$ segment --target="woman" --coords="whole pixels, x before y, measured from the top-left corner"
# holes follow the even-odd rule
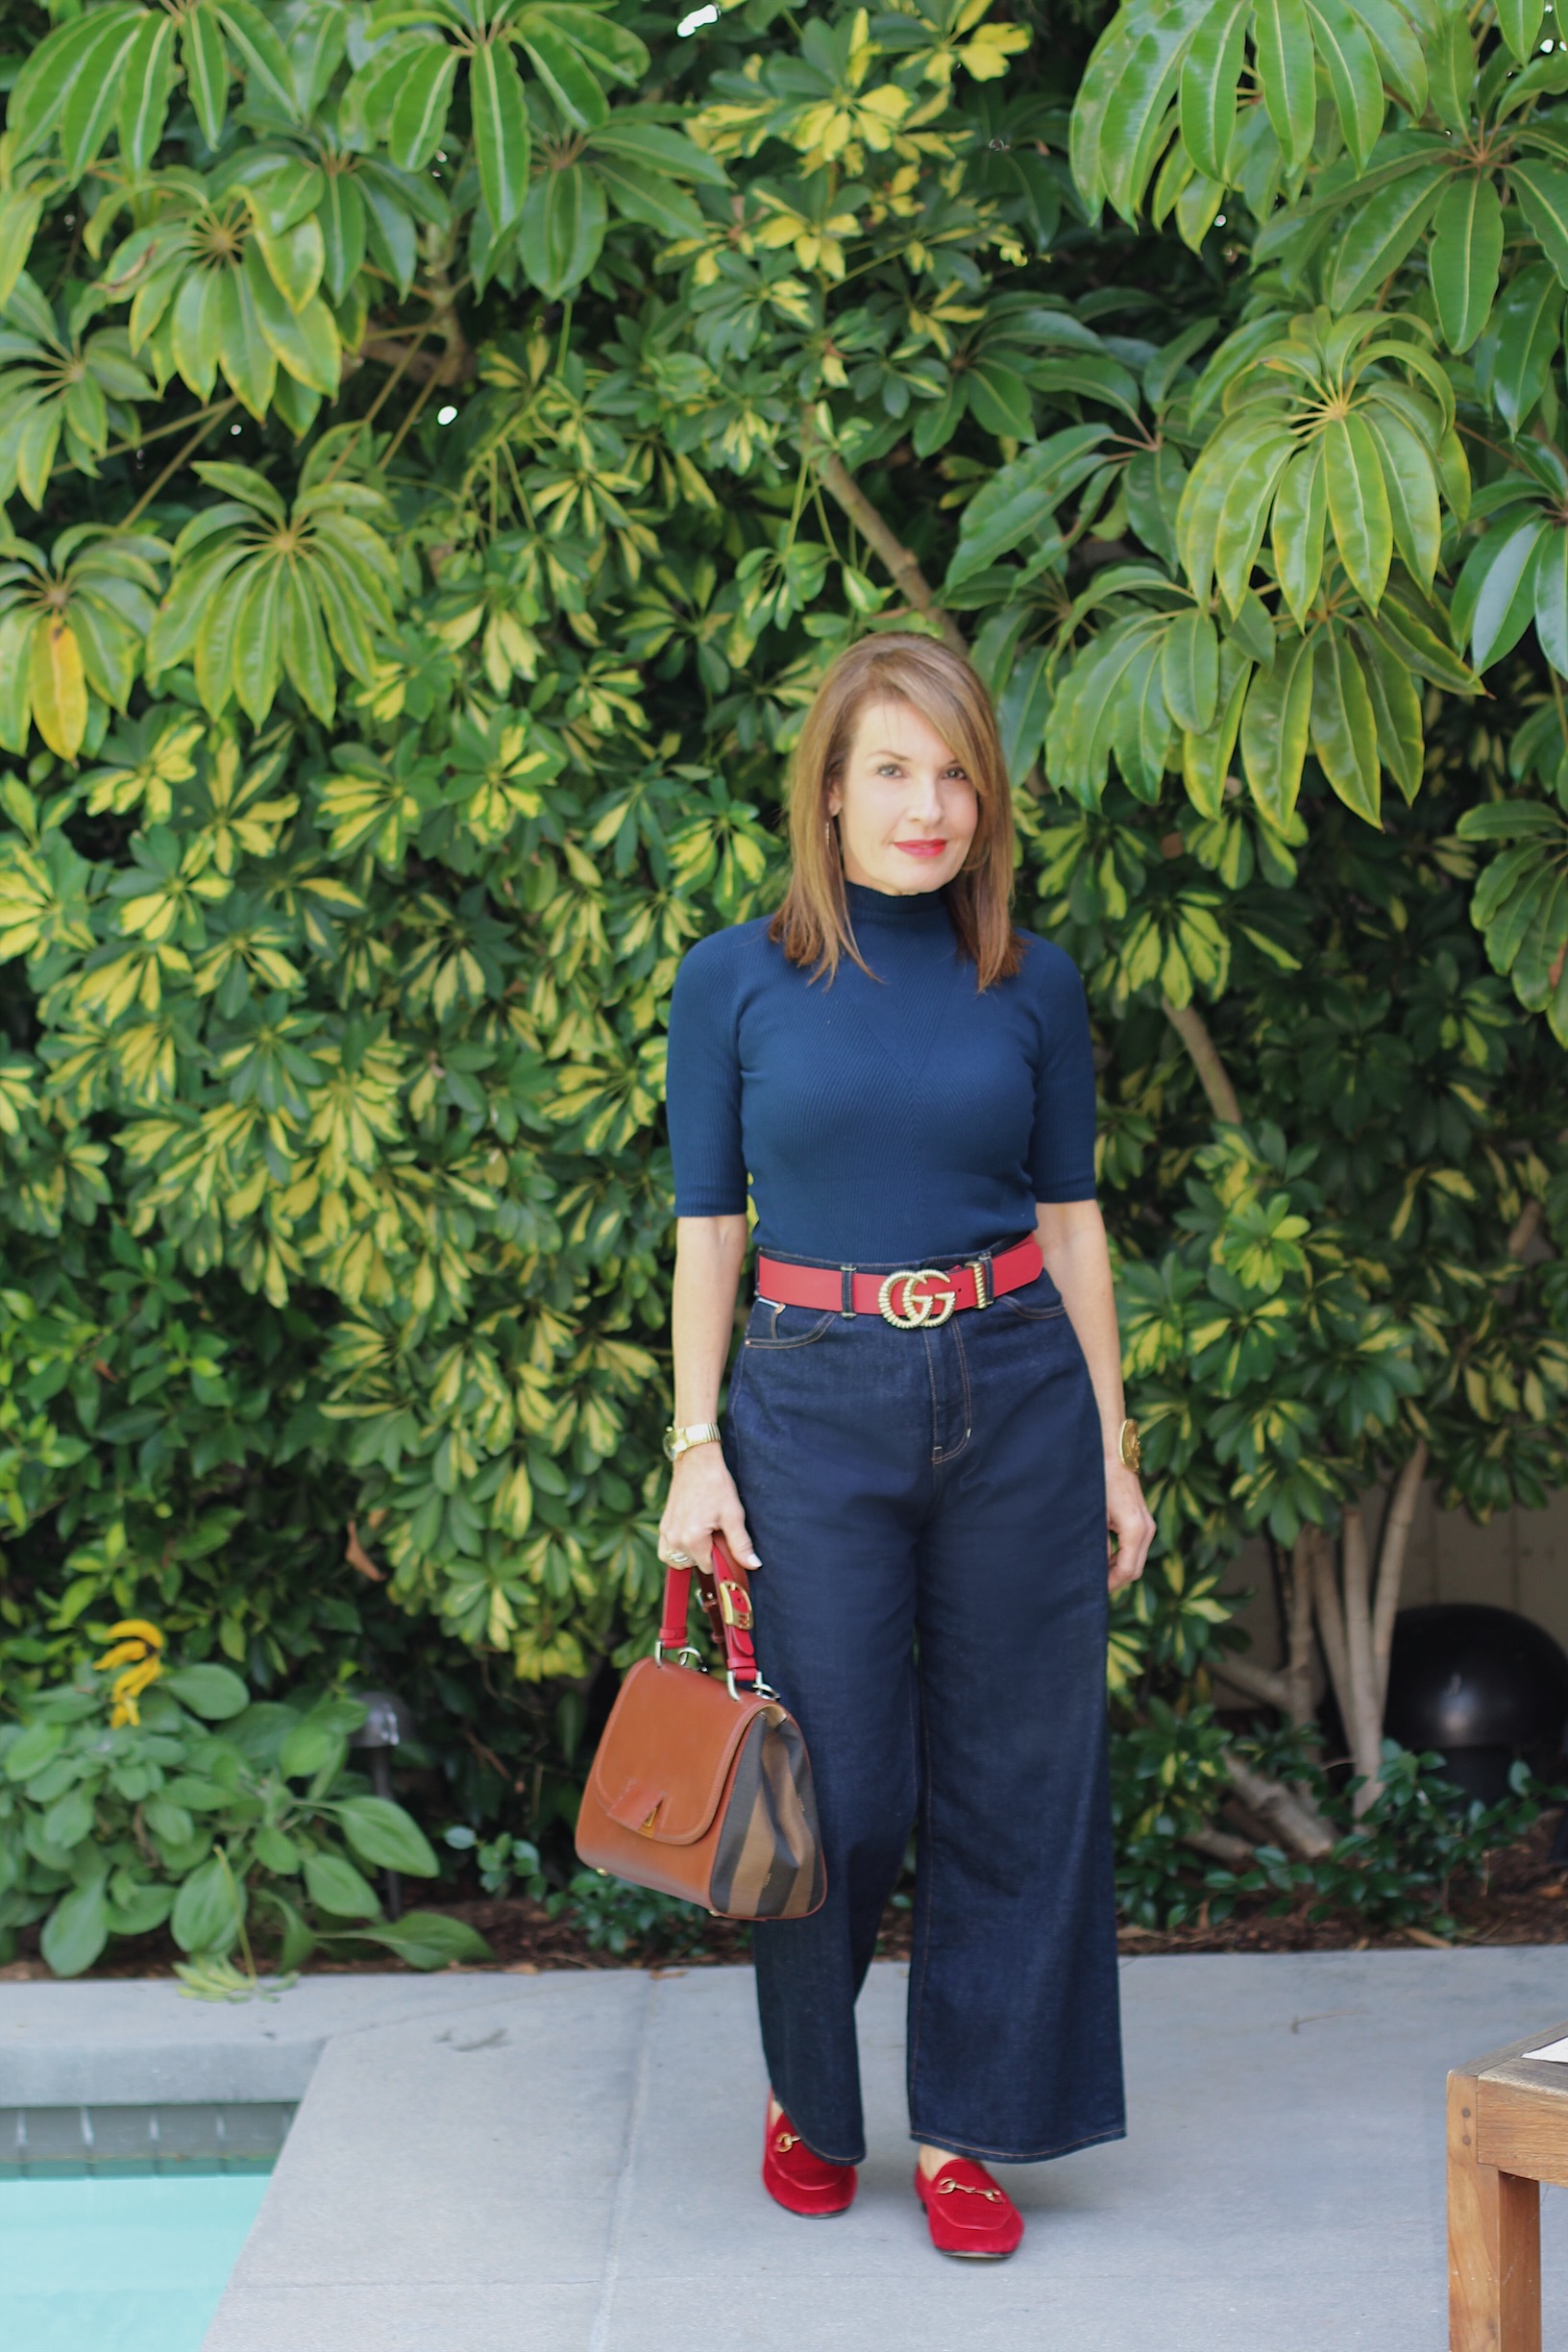
[[[779,2203],[807,2216],[845,2210],[864,2147],[853,2007],[915,1824],[919,1841],[906,2061],[917,2187],[940,2251],[995,2259],[1017,2246],[1022,2218],[980,2161],[1031,2162],[1123,2133],[1103,1687],[1108,1593],[1139,1575],[1153,1530],[1137,1477],[1136,1426],[1125,1421],[1109,1257],[1093,1183],[1094,1079],[1083,988],[1067,956],[1011,925],[1014,842],[1008,785],[993,713],[974,672],[934,641],[894,634],[866,639],[837,660],[807,716],[790,802],[793,879],[779,914],[700,941],[680,967],[670,1021],[669,1107],[679,1220],[673,1313],[675,1404],[661,1556],[706,1559],[716,1530],[751,1569],[759,1667],[801,1724],[817,1786],[828,1895],[810,1919],[757,1924],[753,1948],[770,2091],[763,2179]],[[748,1171],[757,1219],[757,1286],[721,1433],[716,1419],[747,1231]]]

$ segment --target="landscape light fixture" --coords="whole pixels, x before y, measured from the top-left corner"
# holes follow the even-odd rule
[[[404,1702],[390,1692],[377,1690],[353,1694],[367,1710],[365,1722],[348,1737],[351,1748],[368,1751],[370,1776],[376,1796],[394,1802],[390,1752],[413,1734],[413,1719]],[[402,1915],[401,1876],[397,1872],[388,1869],[383,1874],[386,1907],[391,1920],[397,1921]]]

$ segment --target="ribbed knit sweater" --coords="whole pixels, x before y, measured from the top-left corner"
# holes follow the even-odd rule
[[[844,957],[832,983],[790,963],[759,919],[695,943],[678,970],[671,1013],[667,1092],[678,1216],[744,1213],[749,1174],[762,1249],[836,1263],[948,1263],[1032,1230],[1036,1204],[1093,1198],[1094,1077],[1085,994],[1077,968],[1063,949],[1026,933],[1020,972],[980,992],[975,968],[957,942],[943,893],[890,895],[850,884],[846,895],[852,931],[874,979]]]

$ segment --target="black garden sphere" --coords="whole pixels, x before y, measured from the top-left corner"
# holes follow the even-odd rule
[[[1551,1635],[1529,1619],[1500,1607],[1477,1604],[1436,1604],[1404,1610],[1396,1619],[1391,1653],[1385,1725],[1386,1734],[1409,1750],[1441,1752],[1451,1778],[1469,1795],[1493,1803],[1507,1793],[1508,1769],[1518,1754],[1544,1762],[1558,1752],[1568,1716],[1568,1655]]]

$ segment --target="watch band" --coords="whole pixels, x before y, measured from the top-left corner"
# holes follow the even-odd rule
[[[722,1431],[716,1422],[678,1427],[674,1425],[666,1429],[664,1435],[664,1450],[667,1458],[672,1463],[687,1451],[698,1445],[722,1441]]]

